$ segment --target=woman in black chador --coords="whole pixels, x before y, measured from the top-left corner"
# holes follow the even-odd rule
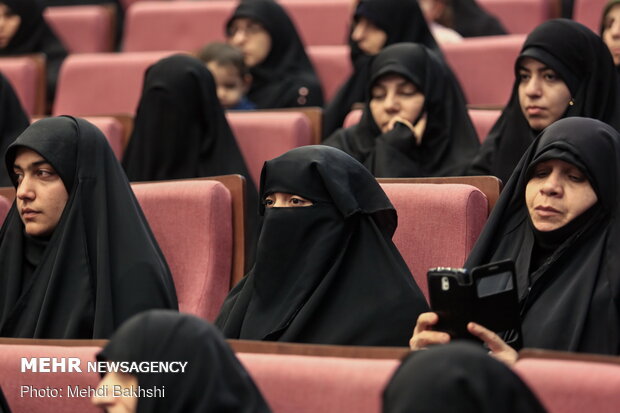
[[[14,141],[16,137],[24,131],[29,125],[30,121],[23,108],[9,81],[0,72],[0,154],[4,154],[9,145]],[[7,171],[0,167],[0,187],[11,186],[12,182]]]
[[[488,355],[486,351],[472,343],[464,342],[456,342],[450,344],[429,348],[428,351],[413,352],[404,360],[391,379],[383,393],[383,413],[546,413],[545,409],[533,393],[514,371],[499,361]]]
[[[453,15],[453,24],[451,27],[464,37],[486,36],[495,35],[502,35],[507,33],[500,21],[494,16],[490,14],[480,7],[476,0],[454,0],[450,2]]]
[[[257,191],[218,99],[213,76],[201,61],[188,55],[179,54],[165,58],[155,63],[146,72],[142,94],[135,119],[133,131],[122,161],[123,166],[130,181],[146,181],[203,177],[231,174],[240,174],[246,178],[246,206],[248,251],[251,251],[251,242],[254,238],[257,216]]]
[[[46,22],[43,15],[43,9],[38,0],[1,0],[0,5],[0,13],[4,12],[3,23],[0,32],[4,35],[0,39],[0,56],[8,56],[39,53],[44,53],[46,60],[47,101],[51,103],[54,97],[58,75],[62,63],[67,54],[66,48]]]
[[[308,146],[292,150],[264,164],[261,179],[261,192],[263,221],[258,243],[255,266],[227,297],[216,323],[228,338],[348,345],[406,346],[416,316],[427,309],[426,301],[391,238],[397,226],[396,211],[375,179],[361,164],[340,150],[324,146]]]
[[[248,95],[249,100],[255,103],[258,109],[315,106],[323,106],[323,97],[320,82],[306,53],[303,44],[293,23],[283,7],[273,0],[242,0],[228,21],[226,27],[226,33],[229,43],[243,52],[246,65],[250,68],[252,83]]]
[[[406,42],[420,43],[441,55],[440,49],[430,31],[418,4],[417,0],[359,0],[353,18],[351,32],[349,39],[350,56],[354,72],[340,88],[336,95],[325,107],[323,117],[323,136],[330,136],[334,131],[342,126],[346,116],[351,110],[354,104],[365,101],[369,77],[370,64],[373,56],[377,54],[385,47],[395,43]]]
[[[110,389],[105,396],[92,398],[94,404],[109,411],[116,409],[134,413],[218,413],[222,412],[239,413],[271,413],[269,408],[253,381],[219,331],[206,321],[191,315],[162,310],[152,310],[135,316],[121,326],[96,358],[100,361],[139,363],[144,362],[185,362],[184,371],[175,373],[140,373],[132,374],[107,372],[98,387],[112,389],[115,384],[125,390],[147,390],[166,391],[154,397],[114,397]]]
[[[528,36],[515,63],[515,82],[510,100],[484,142],[468,173],[475,175],[495,175],[505,183],[523,154],[539,132],[562,117],[579,116],[598,119],[620,130],[620,92],[615,68],[608,49],[599,36],[579,23],[564,19],[554,19],[541,24]]]
[[[525,153],[503,191],[489,219],[465,264],[467,268],[510,258],[515,263],[521,310],[523,346],[555,350],[620,355],[620,265],[617,252],[620,245],[619,195],[620,175],[620,134],[612,127],[600,121],[588,118],[570,117],[556,122],[544,130]],[[440,332],[423,331],[436,317],[425,315],[418,321],[412,347],[422,347],[430,342],[445,341]],[[469,329],[488,342],[492,350],[499,353],[508,350],[506,345],[489,336],[475,324]],[[503,281],[493,281],[482,287],[490,292],[502,290]]]
[[[368,96],[360,124],[336,132],[323,143],[341,149],[359,161],[377,177],[415,177],[463,175],[477,152],[480,144],[470,119],[458,85],[441,59],[433,52],[422,45],[410,43],[401,43],[386,47],[376,57],[371,66],[369,82],[366,86]]]
[[[70,117],[58,117],[40,120],[29,127],[8,148],[5,159],[7,168],[16,188],[16,199],[0,231],[0,336],[7,337],[76,339],[81,338],[107,338],[124,320],[141,311],[153,308],[178,308],[171,274],[123,171],[102,133],[93,125],[83,120]]]

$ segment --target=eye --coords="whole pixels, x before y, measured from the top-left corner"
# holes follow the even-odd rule
[[[543,74],[544,79],[551,82],[559,80],[559,79],[558,75],[554,72],[552,71],[548,71]]]
[[[579,183],[585,182],[586,181],[585,176],[576,173],[572,173],[570,174],[569,175],[569,179],[574,182]]]
[[[273,206],[275,202],[273,198],[268,197],[263,200],[263,205],[267,207],[273,207]]]
[[[24,174],[23,173],[22,171],[14,170],[14,173],[16,177],[17,181],[17,183],[20,183],[23,179]]]
[[[376,100],[381,100],[385,98],[386,94],[385,90],[384,90],[381,88],[373,88],[371,91],[371,99]]]
[[[547,177],[550,173],[550,168],[536,168],[532,176],[534,178],[543,178]]]
[[[521,83],[522,82],[529,80],[531,76],[530,75],[528,72],[519,72],[518,75],[518,79]]]

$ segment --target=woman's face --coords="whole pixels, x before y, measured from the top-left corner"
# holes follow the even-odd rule
[[[531,220],[537,230],[542,231],[551,231],[561,228],[594,205],[597,201],[597,196],[585,175],[581,170],[572,164],[558,159],[541,162],[535,166],[532,176],[526,186],[525,199]]]
[[[271,49],[271,37],[263,25],[249,18],[237,18],[231,24],[228,31],[228,42],[233,46],[239,49],[243,54],[245,64],[249,67],[253,67],[263,62],[269,54]]]
[[[6,48],[9,43],[17,31],[20,25],[21,21],[21,17],[18,15],[13,13],[9,7],[3,3],[0,3],[0,49]]]
[[[108,413],[135,413],[137,409],[138,398],[131,394],[138,389],[138,380],[136,376],[126,373],[112,372],[108,372],[100,382],[97,388],[95,396],[92,397],[91,401],[94,405],[103,409]]]
[[[562,118],[571,100],[571,94],[567,86],[554,70],[550,68],[543,63],[532,58],[526,57],[520,61],[518,73],[518,92],[521,109],[530,127],[535,131],[539,131],[545,128],[561,118]]]
[[[355,24],[351,37],[352,40],[357,43],[358,47],[365,53],[372,56],[378,54],[382,49],[384,47],[387,40],[387,34],[365,17],[360,17]]]
[[[280,192],[276,192],[266,196],[264,201],[265,207],[270,208],[293,207],[303,207],[312,206],[313,202],[309,200],[298,195]]]
[[[13,166],[14,173],[17,177],[16,205],[27,234],[33,236],[48,236],[54,231],[61,217],[68,199],[68,193],[62,180],[50,163],[38,153],[26,148],[19,148]]]
[[[604,41],[608,47],[611,53],[616,66],[620,65],[620,4],[617,4],[610,9],[604,18],[604,29],[602,35]]]
[[[379,78],[372,87],[371,92],[371,98],[369,106],[374,120],[377,125],[384,134],[392,128],[394,123],[392,120],[397,117],[402,118],[413,124],[413,123],[419,116],[423,108],[425,99],[424,95],[413,83],[402,76],[397,74],[389,74]]]

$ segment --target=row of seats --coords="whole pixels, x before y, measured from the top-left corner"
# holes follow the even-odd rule
[[[214,319],[230,287],[243,276],[243,241],[242,233],[243,211],[241,190],[232,189],[225,181],[205,179],[131,184],[172,272],[181,310],[210,320]],[[498,198],[499,185],[494,177],[484,177],[496,185],[491,191],[447,180],[442,184],[429,183],[421,184],[415,182],[433,182],[432,180],[416,179],[385,180],[380,183],[398,212],[399,225],[393,239],[423,292],[427,295],[426,271],[433,266],[461,266],[476,241],[489,213],[489,199]],[[14,196],[14,188],[1,188],[0,194],[12,200]],[[476,178],[466,177],[464,182],[476,183]],[[0,205],[6,209],[7,203],[3,200]],[[185,207],[179,210],[179,201]]]
[[[319,411],[325,413],[355,412],[362,413],[380,413],[383,390],[400,363],[396,358],[369,359],[365,358],[236,352],[238,357],[256,383],[274,413],[311,413]],[[95,355],[100,349],[99,345],[66,346],[23,341],[15,342],[5,339],[0,341],[0,384],[13,411],[33,413],[55,411],[69,413],[98,411],[86,397],[67,398],[67,387],[95,388],[100,379],[97,373],[85,371],[81,373],[43,373],[21,372],[21,358],[44,357],[78,357],[82,367],[95,360]],[[593,361],[586,357],[575,360],[567,360],[556,358],[526,358],[518,360],[514,369],[531,388],[550,413],[579,413],[586,412],[609,413],[616,412],[620,402],[620,362],[610,358],[604,362]],[[20,396],[21,385],[28,385],[38,389],[53,388],[63,388],[64,398]]]

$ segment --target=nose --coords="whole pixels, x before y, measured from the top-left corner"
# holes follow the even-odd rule
[[[383,102],[384,104],[384,110],[389,113],[396,113],[400,111],[400,102],[396,95],[396,94],[391,91],[389,91],[386,95]]]
[[[24,176],[17,186],[16,193],[17,198],[21,200],[33,200],[35,197],[35,193],[32,187],[30,179],[28,177]]]
[[[223,87],[219,87],[219,85],[216,89],[217,96],[219,101],[221,102],[223,101],[226,94],[225,88]]]
[[[230,42],[233,46],[237,46],[241,45],[245,42],[246,38],[246,31],[243,29],[238,29],[232,35],[229,40]]]
[[[548,175],[540,189],[541,193],[547,196],[551,196],[556,197],[563,195],[563,188],[561,180],[558,173],[553,172]]]
[[[610,32],[613,38],[616,39],[620,39],[620,20],[615,20],[612,25],[610,29]]]
[[[359,42],[360,41],[364,38],[366,29],[365,27],[365,23],[363,21],[359,21],[361,22],[356,23],[354,27],[353,31],[351,35],[351,39],[355,42]]]
[[[526,95],[532,97],[536,97],[541,96],[542,92],[541,86],[541,82],[538,76],[537,75],[533,75],[528,81],[526,85],[525,90]]]

